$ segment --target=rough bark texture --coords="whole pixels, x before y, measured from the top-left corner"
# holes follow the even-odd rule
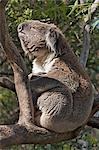
[[[59,142],[59,141],[71,139],[77,136],[79,133],[81,129],[78,129],[72,132],[67,133],[63,134],[59,134],[52,132],[45,130],[47,129],[40,128],[36,126],[33,124],[34,120],[34,114],[32,100],[32,96],[31,91],[30,84],[28,80],[28,75],[26,67],[24,62],[16,47],[12,41],[11,37],[9,35],[5,17],[5,7],[8,0],[0,0],[0,41],[7,56],[7,58],[11,65],[13,69],[14,75],[14,81],[15,85],[10,81],[3,78],[0,78],[0,86],[2,86],[10,89],[14,92],[16,88],[17,97],[18,97],[20,113],[19,116],[19,120],[17,124],[13,125],[0,125],[0,149],[10,145],[17,144],[26,144],[35,143],[33,144],[41,143],[43,144],[48,143],[52,143]],[[98,103],[97,106],[96,105],[96,102],[95,104],[93,109],[95,110],[96,107],[99,110],[99,102],[97,102]],[[89,120],[89,124],[93,126],[92,120],[91,119],[91,124]],[[9,84],[10,86],[7,85]]]

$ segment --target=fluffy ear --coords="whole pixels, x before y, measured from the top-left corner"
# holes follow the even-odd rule
[[[51,52],[54,52],[56,57],[59,56],[61,56],[64,52],[65,45],[64,38],[62,34],[61,32],[60,34],[59,30],[58,32],[56,28],[51,28],[47,31],[46,36],[46,44],[48,47],[50,51],[51,49]]]

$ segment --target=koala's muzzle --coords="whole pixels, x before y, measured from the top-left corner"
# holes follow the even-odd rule
[[[17,27],[18,32],[22,32],[23,34],[23,31],[29,28],[29,25],[26,23],[21,23],[20,25],[19,23],[18,29]]]

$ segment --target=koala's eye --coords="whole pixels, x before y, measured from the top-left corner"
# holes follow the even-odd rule
[[[43,27],[39,29],[41,31],[39,32],[45,33],[46,31],[44,27]]]
[[[37,46],[34,50],[34,52],[40,51],[39,50]]]
[[[43,27],[41,27],[41,30],[45,30],[45,28]]]

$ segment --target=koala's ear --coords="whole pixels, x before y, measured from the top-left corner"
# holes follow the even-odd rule
[[[45,39],[46,37],[45,41],[46,39],[46,44],[48,48],[51,52],[54,52],[56,57],[59,56],[61,56],[63,54],[64,46],[65,46],[64,41],[63,35],[58,31],[56,30],[58,29],[52,28],[48,29],[48,30],[45,36],[46,36]]]

